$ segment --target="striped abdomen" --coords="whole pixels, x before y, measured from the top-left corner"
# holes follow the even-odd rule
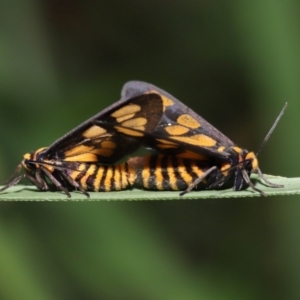
[[[22,163],[26,170],[25,176],[33,183],[43,190],[48,190],[46,176],[55,185],[69,195],[67,191],[69,187],[80,190],[84,193],[87,191],[116,191],[133,188],[143,189],[168,191],[175,190],[183,191],[190,187],[194,189],[195,180],[200,179],[200,183],[196,183],[196,189],[218,189],[224,187],[225,179],[231,176],[225,176],[224,170],[219,167],[214,167],[211,162],[184,158],[168,155],[151,155],[131,158],[127,162],[116,165],[100,165],[94,163],[72,162],[57,160],[36,159],[36,155],[30,154],[26,154]]]
[[[136,157],[129,160],[128,165],[130,166],[131,174],[134,174],[135,179],[133,185],[136,188],[142,188],[152,190],[185,190],[197,179],[204,174],[204,172],[210,168],[207,162],[198,160],[185,159],[177,156],[159,155],[150,155],[142,157]],[[205,179],[196,187],[199,189],[209,188]]]
[[[116,165],[102,165],[82,163],[77,163],[76,170],[77,171],[70,169],[67,171],[69,176],[76,182],[85,190],[90,191],[113,191],[122,190],[130,187],[131,185],[130,181],[134,180],[130,178],[131,174],[129,171],[127,163],[124,163]]]

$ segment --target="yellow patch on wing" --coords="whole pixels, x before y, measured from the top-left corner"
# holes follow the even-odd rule
[[[235,146],[231,148],[233,149],[233,150],[239,154],[242,153],[243,150],[239,147]]]
[[[116,144],[114,142],[110,141],[103,141],[100,148],[95,148],[95,146],[91,145],[92,146],[80,145],[75,147],[69,150],[65,151],[64,155],[65,155],[64,161],[84,162],[97,162],[98,160],[98,156],[110,157],[114,152],[115,151],[112,150],[116,148]]]
[[[163,149],[177,148],[178,146],[178,144],[170,141],[168,140],[161,139],[157,139],[158,144],[157,145],[158,148]]]
[[[200,127],[201,126],[199,122],[194,118],[191,115],[187,114],[183,114],[179,116],[176,121],[177,121],[178,124],[185,126],[191,129],[195,129]]]
[[[193,145],[201,147],[211,147],[215,146],[217,142],[213,139],[203,134],[198,134],[188,137],[172,136],[171,139],[186,143],[187,144]]]
[[[172,100],[167,97],[163,95],[159,94],[162,99],[163,104],[163,108],[164,112],[165,110],[168,106],[172,106],[174,103]]]
[[[123,133],[129,136],[140,137],[144,136],[144,133],[139,131],[133,130],[126,128],[118,126],[113,127],[119,132]]]
[[[92,126],[82,133],[83,137],[90,139],[93,138],[100,136],[106,133],[107,133],[107,131],[101,127],[94,125]]]
[[[135,113],[133,113],[131,114],[125,115],[121,117],[119,117],[115,120],[119,123],[121,123],[125,121],[134,117],[135,115]]]
[[[114,142],[110,141],[104,141],[101,143],[101,147],[104,148],[111,149],[115,149],[117,146]]]
[[[115,120],[119,123],[132,118],[133,117],[135,113],[139,112],[141,109],[142,108],[138,105],[134,104],[129,104],[115,111],[110,115],[115,118],[117,119]]]
[[[113,153],[113,150],[112,149],[104,148],[98,148],[100,149],[95,149],[90,152],[90,153],[94,154],[98,156],[110,157]]]
[[[78,154],[73,156],[65,157],[64,161],[82,162],[97,162],[98,160],[98,159],[97,155],[90,152],[86,152],[88,153],[84,153]]]
[[[172,145],[177,146],[177,143],[172,142],[172,141],[161,139],[157,139],[158,142],[164,144],[168,145]]]
[[[130,119],[121,123],[122,127],[131,128],[133,128],[139,130],[145,130],[145,126],[147,123],[147,119],[142,117],[138,117],[140,118],[136,118]]]
[[[94,149],[94,146],[78,145],[64,152],[65,157],[70,157],[75,156],[79,154],[84,154],[89,152]]]
[[[167,133],[171,135],[181,135],[187,133],[189,130],[190,129],[184,126],[178,125],[170,125],[172,126],[167,126],[164,128]]]

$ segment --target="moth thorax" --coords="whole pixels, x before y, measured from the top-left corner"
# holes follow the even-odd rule
[[[254,152],[248,152],[245,156],[245,160],[250,161],[251,163],[252,169],[253,171],[257,171],[258,169],[258,160]]]
[[[41,147],[43,148],[39,148],[38,150],[32,152],[31,155],[31,159],[36,161],[36,160],[38,161],[39,160],[39,156],[41,153],[42,152],[46,149],[48,148],[46,147]]]

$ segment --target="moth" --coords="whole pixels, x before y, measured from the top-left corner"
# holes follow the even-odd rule
[[[108,190],[120,190],[125,183],[120,183],[118,175],[125,174],[122,168],[118,172],[119,168],[110,166],[125,157],[140,147],[141,140],[136,138],[143,135],[144,131],[151,132],[155,129],[163,114],[162,98],[156,94],[146,94],[128,98],[123,98],[86,121],[81,124],[57,140],[48,147],[43,147],[29,153],[24,154],[23,159],[17,168],[17,173],[23,169],[24,173],[11,179],[0,191],[1,192],[12,186],[16,185],[22,178],[26,178],[41,190],[50,190],[56,187],[70,197],[69,190],[77,189],[89,197],[87,190],[91,191]],[[113,122],[123,134],[108,129],[100,125],[99,120],[105,123],[109,123]]]
[[[131,137],[135,136],[146,147],[152,149],[158,153],[188,159],[200,161],[210,167],[206,169],[204,175],[200,176],[184,191],[181,194],[188,192],[208,177],[217,172],[219,174],[211,188],[219,188],[231,186],[234,190],[238,191],[247,188],[249,185],[253,190],[265,195],[261,190],[255,187],[250,178],[251,173],[257,173],[262,180],[270,187],[280,187],[282,186],[271,182],[264,176],[259,167],[257,156],[275,128],[287,105],[287,102],[264,140],[260,148],[256,153],[240,147],[203,118],[173,96],[161,89],[151,84],[138,81],[131,81],[124,84],[121,94],[123,99],[145,95],[159,95],[162,100],[163,106],[163,113],[157,125],[149,130],[144,130],[134,129],[130,132],[127,132],[117,124],[113,122],[105,123],[101,118],[98,124],[111,131]]]

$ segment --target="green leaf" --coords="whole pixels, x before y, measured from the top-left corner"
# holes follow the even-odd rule
[[[232,189],[208,191],[193,191],[183,196],[179,196],[179,191],[148,191],[135,189],[116,192],[90,192],[90,198],[88,198],[80,192],[71,192],[71,198],[69,198],[63,193],[59,191],[51,192],[39,191],[35,186],[30,186],[18,185],[5,191],[0,194],[0,201],[106,201],[151,200],[175,200],[196,199],[219,198],[253,197],[260,197],[261,195],[250,188],[243,191],[233,191]],[[266,176],[271,182],[284,185],[282,188],[274,188],[266,186],[260,180],[257,175],[252,175],[251,178],[255,186],[264,192],[267,196],[286,195],[293,195],[300,194],[300,178],[288,178],[268,175]]]

